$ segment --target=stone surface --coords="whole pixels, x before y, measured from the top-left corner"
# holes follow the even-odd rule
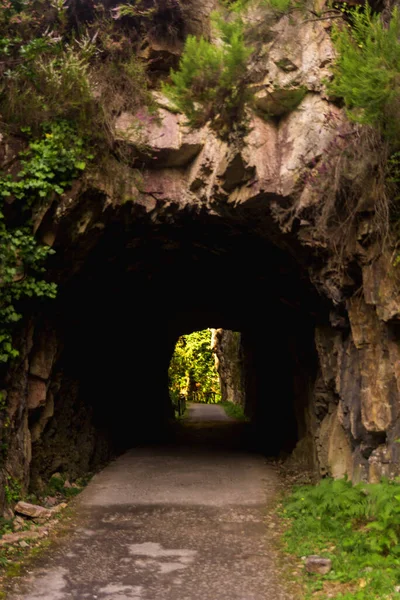
[[[56,505],[51,508],[50,507],[50,511],[51,515],[55,515],[59,513],[65,509],[68,505],[66,502],[61,502],[61,503]]]
[[[4,534],[0,539],[0,546],[10,545],[18,543],[21,540],[36,540],[41,539],[48,536],[48,529],[39,529],[34,531],[21,531],[14,533]]]
[[[364,267],[363,272],[363,282],[364,296],[366,303],[376,306],[377,315],[383,321],[387,322],[392,320],[397,321],[400,319],[400,280],[396,268],[393,267],[393,257],[386,255],[382,255],[379,259]]]
[[[124,112],[117,119],[115,125],[116,139],[134,146],[142,156],[144,161],[152,161],[156,167],[183,167],[189,164],[200,152],[204,144],[207,134],[207,129],[192,132],[186,125],[186,120],[182,115],[173,113],[163,108],[159,108],[157,116],[150,114],[143,109],[135,115]]]
[[[212,330],[212,347],[215,353],[216,359],[216,366],[220,379],[221,399],[224,403],[227,401],[245,407],[244,379],[242,349],[241,346],[240,333],[222,329]]]
[[[35,340],[30,361],[29,371],[31,375],[45,380],[49,378],[56,355],[57,349],[57,337],[55,331],[43,331],[38,340]]]
[[[334,410],[331,414],[326,415],[321,424],[319,430],[319,448],[318,457],[322,474],[327,474],[336,479],[340,479],[347,475],[352,476],[352,451],[350,443],[345,431],[338,418],[338,410]]]
[[[46,400],[47,391],[46,382],[38,378],[30,377],[28,384],[28,392],[27,405],[30,410],[36,409],[41,406],[45,404]]]
[[[39,440],[47,424],[51,418],[54,414],[54,397],[51,391],[47,393],[45,404],[42,409],[39,419],[32,425],[31,432],[31,439],[33,443]]]
[[[13,520],[13,529],[15,532],[20,530],[25,526],[26,522],[22,517],[18,516],[16,516]]]
[[[312,573],[316,573],[322,575],[326,575],[331,571],[332,567],[332,563],[331,559],[321,557],[317,556],[310,556],[306,558],[305,565],[307,572]]]
[[[337,129],[344,117],[339,109],[317,94],[307,94],[298,107],[281,121],[278,142],[280,158],[280,193],[287,195],[292,193],[298,177],[306,165],[318,161],[335,136],[335,130],[327,126],[327,116],[337,119]]]
[[[275,35],[273,43],[265,45],[266,70],[267,74],[263,82],[265,86],[271,83],[282,88],[303,85],[311,92],[324,92],[324,80],[332,78],[330,67],[334,59],[335,54],[331,39],[323,21],[309,21],[298,13],[281,18],[271,30]]]
[[[362,421],[367,431],[385,431],[390,427],[392,420],[392,404],[395,385],[393,370],[390,360],[387,354],[387,347],[384,327],[379,321],[373,308],[366,305],[362,298],[353,298],[349,304],[349,316],[354,342],[357,349],[361,354],[360,359],[363,365],[361,373],[361,409]]]
[[[51,512],[47,509],[41,506],[28,503],[23,501],[19,501],[16,505],[14,509],[15,512],[34,519],[38,518],[41,519],[45,519],[50,518]]]

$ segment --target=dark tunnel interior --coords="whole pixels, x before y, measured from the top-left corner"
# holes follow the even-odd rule
[[[159,436],[172,414],[168,390],[168,366],[179,335],[210,327],[240,331],[242,335],[246,408],[258,447],[267,454],[290,452],[304,433],[304,416],[316,367],[314,327],[322,311],[319,298],[293,256],[257,234],[251,224],[230,223],[217,218],[186,213],[175,219],[173,224],[120,218],[111,220],[95,239],[86,240],[86,247],[72,244],[53,258],[52,270],[59,278],[59,295],[42,320],[42,329],[54,329],[61,345],[51,384],[54,397],[54,414],[39,441],[33,445],[33,471],[47,473],[62,468],[64,461],[76,461],[78,472],[112,448],[117,453],[141,441]],[[69,437],[69,446],[75,449],[76,458],[63,457],[65,436]],[[39,409],[30,416],[32,426],[41,414]],[[85,453],[82,447],[91,448]]]

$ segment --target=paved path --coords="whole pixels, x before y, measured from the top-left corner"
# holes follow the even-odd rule
[[[69,535],[37,561],[30,574],[16,582],[8,600],[79,600],[88,599],[111,600],[293,600],[280,586],[273,555],[268,547],[267,528],[263,520],[267,500],[274,495],[278,481],[274,470],[266,465],[263,458],[242,450],[241,441],[246,426],[226,417],[219,406],[190,406],[188,421],[178,429],[173,443],[157,447],[132,449],[97,475],[79,497],[75,527]]]
[[[193,404],[189,403],[188,410],[188,419],[191,421],[198,422],[233,421],[233,419],[227,416],[225,411],[222,406],[214,404],[200,404],[202,403]]]

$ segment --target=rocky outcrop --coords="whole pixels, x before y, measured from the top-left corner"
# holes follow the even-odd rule
[[[245,407],[244,377],[242,351],[240,333],[221,329],[213,330],[212,345],[216,358],[216,367],[220,378],[221,400],[224,402],[230,402]]]

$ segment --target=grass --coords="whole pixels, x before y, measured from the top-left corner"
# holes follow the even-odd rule
[[[239,405],[227,401],[225,402],[218,402],[218,405],[222,406],[228,416],[238,420],[246,421],[247,419],[243,411],[243,408]]]
[[[71,498],[79,494],[89,482],[93,474],[88,474],[87,476],[79,479],[75,482],[78,487],[65,487],[66,478],[62,475],[52,476],[47,485],[44,492],[41,493],[43,497],[56,495],[60,495],[60,501]]]
[[[283,503],[281,514],[286,521],[287,529],[283,537],[286,552],[301,558],[311,555],[317,555],[332,559],[332,571],[324,576],[304,573],[303,577],[307,598],[322,600],[329,598],[344,600],[400,600],[400,593],[395,590],[400,584],[400,486],[398,482],[383,481],[378,484],[361,484],[354,486],[346,480],[324,479],[316,486],[299,486]]]
[[[186,404],[183,412],[180,416],[179,413],[176,409],[174,412],[175,418],[176,421],[180,421],[186,419],[188,415],[188,407]]]

